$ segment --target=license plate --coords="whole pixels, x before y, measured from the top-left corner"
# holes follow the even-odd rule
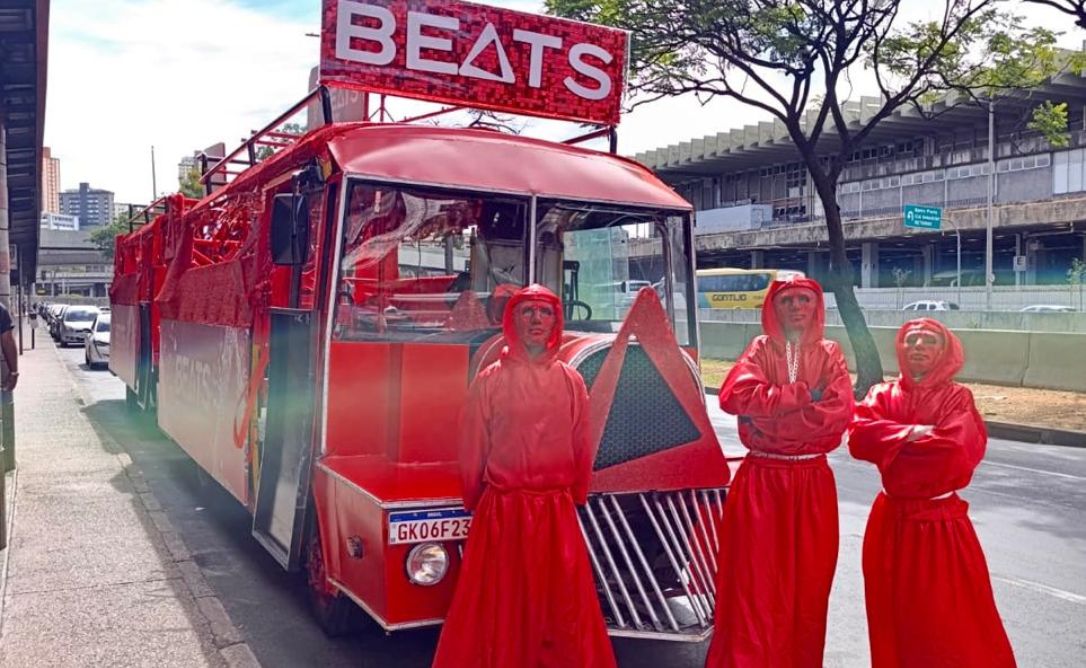
[[[408,544],[437,541],[465,540],[468,534],[472,515],[463,508],[443,508],[414,511],[389,513],[389,544]]]

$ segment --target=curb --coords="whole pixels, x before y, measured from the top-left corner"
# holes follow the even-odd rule
[[[1082,432],[1052,428],[984,420],[990,437],[1005,440],[1011,440],[1034,444],[1082,448],[1086,448],[1086,432]],[[719,396],[719,389],[706,386],[703,391],[708,395]]]
[[[1082,432],[991,421],[986,421],[990,436],[1001,439],[1021,441],[1029,443],[1081,448],[1086,448],[1086,432]]]
[[[227,668],[260,668],[261,664],[244,638],[242,631],[230,618],[224,606],[192,557],[179,533],[175,530],[156,498],[151,493],[141,470],[124,447],[109,435],[96,429],[99,438],[106,440],[116,449],[115,457],[120,465],[122,471],[131,484],[141,505],[158,533],[158,537],[181,574],[181,579],[193,600],[195,609],[204,620],[211,635],[212,641]],[[78,403],[81,408],[91,405],[90,396],[85,392],[76,379],[69,374]],[[59,357],[59,349],[54,347],[54,353]]]

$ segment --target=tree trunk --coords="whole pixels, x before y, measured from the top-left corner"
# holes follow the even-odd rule
[[[831,257],[829,286],[836,298],[837,306],[854,352],[857,369],[857,379],[854,390],[857,398],[862,399],[872,385],[883,381],[883,370],[877,346],[870,332],[854,291],[852,267],[847,258],[841,215],[836,199],[836,180],[826,176],[819,178],[812,174],[812,179],[823,206],[830,247]]]

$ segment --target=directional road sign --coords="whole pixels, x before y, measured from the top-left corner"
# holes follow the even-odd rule
[[[941,216],[942,210],[938,207],[925,206],[905,204],[903,214],[904,226],[908,228],[913,228],[939,230],[941,226]]]

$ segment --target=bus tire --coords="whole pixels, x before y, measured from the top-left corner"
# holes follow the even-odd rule
[[[305,553],[308,598],[312,612],[318,624],[327,637],[333,638],[345,635],[357,629],[359,625],[360,609],[350,598],[339,592],[333,592],[328,584],[318,528],[314,527],[310,534]]]

